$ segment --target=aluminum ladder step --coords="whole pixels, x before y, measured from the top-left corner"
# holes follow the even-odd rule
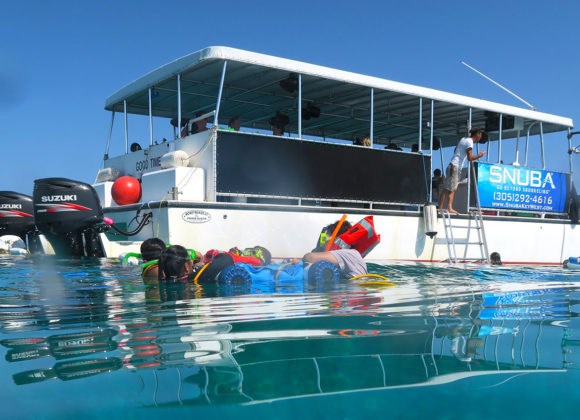
[[[456,229],[474,229],[478,230],[482,228],[481,227],[477,225],[476,226],[472,226],[454,225],[450,225],[449,227]]]
[[[452,224],[450,212],[446,210],[440,210],[443,221],[445,236],[449,256],[448,263],[456,263],[459,261],[476,261],[489,262],[489,255],[482,214],[477,185],[476,183],[474,189],[477,207],[475,211],[469,212],[470,220],[473,220],[473,225],[470,221],[467,225],[456,225]],[[475,245],[479,247],[481,258],[476,258],[467,257],[468,245]],[[467,230],[466,237],[455,239],[454,234],[454,229],[458,229]],[[457,256],[456,244],[461,245],[465,245],[464,250],[464,259]],[[469,238],[471,229],[477,232],[477,237],[475,241]],[[475,168],[470,163],[473,179],[476,179]]]

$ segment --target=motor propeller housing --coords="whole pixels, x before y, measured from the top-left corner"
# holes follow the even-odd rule
[[[52,245],[57,255],[66,256],[104,256],[98,238],[104,217],[100,201],[96,192],[90,184],[63,178],[46,178],[35,180],[33,194],[34,216],[37,229],[44,234]]]

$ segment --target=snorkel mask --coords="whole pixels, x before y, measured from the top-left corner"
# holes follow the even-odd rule
[[[247,248],[242,251],[242,256],[254,257],[259,258],[263,265],[265,265],[270,264],[270,259],[272,258],[266,255],[265,256],[264,248],[259,246],[256,246],[251,248]]]
[[[332,235],[332,231],[331,233],[326,227],[322,229],[322,230],[319,237],[316,248],[317,251],[324,251],[326,246]]]

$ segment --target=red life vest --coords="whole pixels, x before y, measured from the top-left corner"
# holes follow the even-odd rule
[[[377,235],[374,228],[373,216],[367,216],[349,229],[343,234],[337,237],[332,245],[331,250],[342,249],[346,249],[355,248],[364,258],[380,241],[380,235]]]
[[[230,255],[233,259],[235,263],[246,263],[255,266],[259,266],[263,265],[262,261],[258,257],[246,256],[236,255],[226,251],[216,250],[212,249],[212,250],[207,251],[204,257],[206,262],[210,262],[217,254],[224,253]]]

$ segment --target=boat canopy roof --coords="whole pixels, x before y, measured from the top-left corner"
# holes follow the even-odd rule
[[[369,136],[371,119],[371,89],[373,93],[373,139],[375,143],[407,145],[418,142],[419,120],[424,141],[429,138],[431,101],[434,105],[434,134],[444,146],[456,144],[458,138],[466,133],[470,109],[472,113],[472,126],[486,126],[490,118],[499,119],[499,114],[516,118],[514,129],[504,129],[501,137],[505,139],[520,135],[540,133],[540,121],[544,133],[562,131],[573,127],[573,119],[432,89],[272,56],[226,47],[208,47],[173,61],[143,76],[119,90],[106,100],[105,109],[123,113],[125,100],[128,113],[149,115],[149,88],[151,92],[152,116],[176,118],[178,114],[178,101],[177,76],[180,75],[180,90],[182,118],[191,118],[199,111],[215,110],[224,61],[227,62],[222,98],[219,109],[219,123],[226,125],[232,116],[240,116],[243,126],[267,130],[271,129],[270,119],[278,112],[289,117],[288,131],[298,131],[298,75],[302,76],[302,135],[349,140]],[[498,135],[490,132],[490,139],[498,139]]]

